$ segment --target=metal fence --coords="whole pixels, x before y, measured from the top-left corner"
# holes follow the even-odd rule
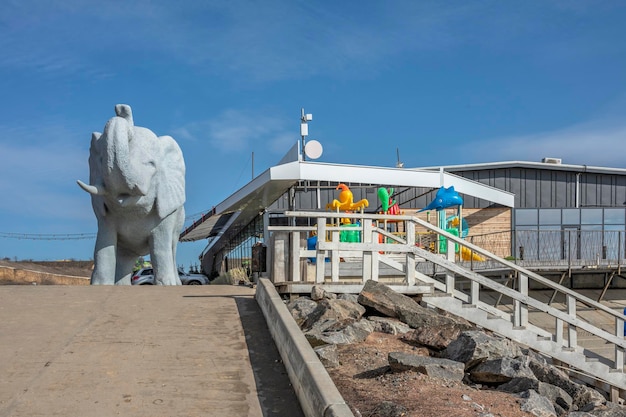
[[[626,235],[626,231],[597,231],[575,230],[550,230],[528,231],[524,230],[513,232],[513,250],[515,259],[521,261],[538,261],[563,265],[621,265],[624,260],[624,251]]]

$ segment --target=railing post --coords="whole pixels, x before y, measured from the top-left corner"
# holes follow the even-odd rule
[[[290,276],[288,281],[296,282],[301,281],[300,274],[300,232],[291,232],[290,253]]]
[[[567,349],[572,351],[576,349],[577,345],[577,327],[568,322],[568,332]],[[566,306],[568,315],[573,318],[576,318],[576,299],[574,296],[567,294],[566,297]]]
[[[571,256],[572,252],[571,239],[571,235],[572,231],[570,230],[568,230],[568,256],[568,270],[571,271],[571,261],[572,263]]]
[[[622,254],[622,231],[618,231],[618,241],[617,260],[617,266],[618,274],[621,274],[621,261],[622,257],[621,252]]]
[[[338,230],[332,230],[331,235],[332,249],[330,258],[331,268],[331,281],[335,282],[339,281],[339,273],[340,257],[338,248],[340,241],[340,231]],[[338,229],[341,219],[338,219],[338,223],[334,225]]]
[[[453,294],[455,287],[455,277],[454,273],[447,270],[445,275],[446,291],[447,294]],[[446,256],[447,260],[451,262],[455,262],[455,242],[450,240],[446,238],[446,242],[447,246]]]
[[[555,341],[559,347],[564,347],[563,341],[563,337],[564,327],[563,320],[556,318],[555,335]]]
[[[475,306],[478,305],[479,299],[480,293],[479,295],[479,290],[480,286],[478,282],[472,280],[470,284],[470,304]]]
[[[615,370],[619,372],[623,372],[624,366],[624,349],[617,345],[615,345],[615,367],[614,365]],[[625,320],[619,317],[616,317],[616,337],[623,338],[626,334],[626,328],[624,324]]]
[[[363,277],[363,283],[372,278],[372,251],[368,251],[364,250],[363,255],[362,263]],[[363,220],[362,226],[363,228],[362,236],[362,240],[365,245],[373,243],[373,226],[371,220]]]
[[[415,252],[409,251],[406,255],[406,270],[405,277],[407,285],[411,286],[415,285],[415,275],[416,267]],[[415,224],[410,220],[405,222],[406,226],[406,245],[409,247],[413,247],[415,244]]]
[[[317,233],[316,260],[316,267],[315,282],[319,284],[324,282],[325,272],[325,252],[327,251],[321,249],[323,246],[321,242],[325,242],[326,236],[326,218],[319,218],[317,226]]]
[[[519,300],[514,300],[514,313],[513,324],[514,328],[520,329],[524,329],[528,324],[528,306],[524,303]],[[520,273],[518,276],[518,292],[522,295],[528,296],[528,276]]]

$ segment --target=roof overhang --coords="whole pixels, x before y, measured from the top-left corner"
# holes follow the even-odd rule
[[[579,173],[598,173],[605,174],[626,175],[626,169],[620,168],[603,167],[587,165],[580,165],[560,163],[522,161],[503,161],[496,162],[469,164],[440,166],[434,167],[422,167],[419,169],[438,170],[442,168],[446,171],[471,171],[495,169],[522,168],[563,171],[567,171]]]
[[[454,186],[458,192],[508,207],[514,207],[514,194],[492,187],[440,170],[408,169],[324,163],[305,161],[293,161],[269,168],[216,206],[211,213],[187,228],[180,236],[180,241],[192,241],[224,235],[225,227],[244,226],[273,203],[291,187],[301,181],[323,181],[370,184],[390,185],[402,187],[423,187],[434,188]],[[231,218],[234,212],[239,213],[235,218]]]

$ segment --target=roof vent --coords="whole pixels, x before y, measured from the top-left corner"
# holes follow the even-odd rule
[[[544,163],[553,164],[560,164],[562,163],[562,159],[558,158],[554,158],[546,157],[542,159],[543,164]]]

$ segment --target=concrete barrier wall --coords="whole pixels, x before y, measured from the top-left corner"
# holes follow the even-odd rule
[[[263,313],[270,332],[277,347],[304,413],[308,417],[354,417],[354,416],[314,351],[308,342],[277,292],[272,282],[262,277],[257,285],[256,299]]]
[[[90,278],[78,277],[55,274],[28,270],[18,269],[10,267],[0,266],[0,281],[1,281],[13,284],[27,284],[50,285],[90,285]]]

